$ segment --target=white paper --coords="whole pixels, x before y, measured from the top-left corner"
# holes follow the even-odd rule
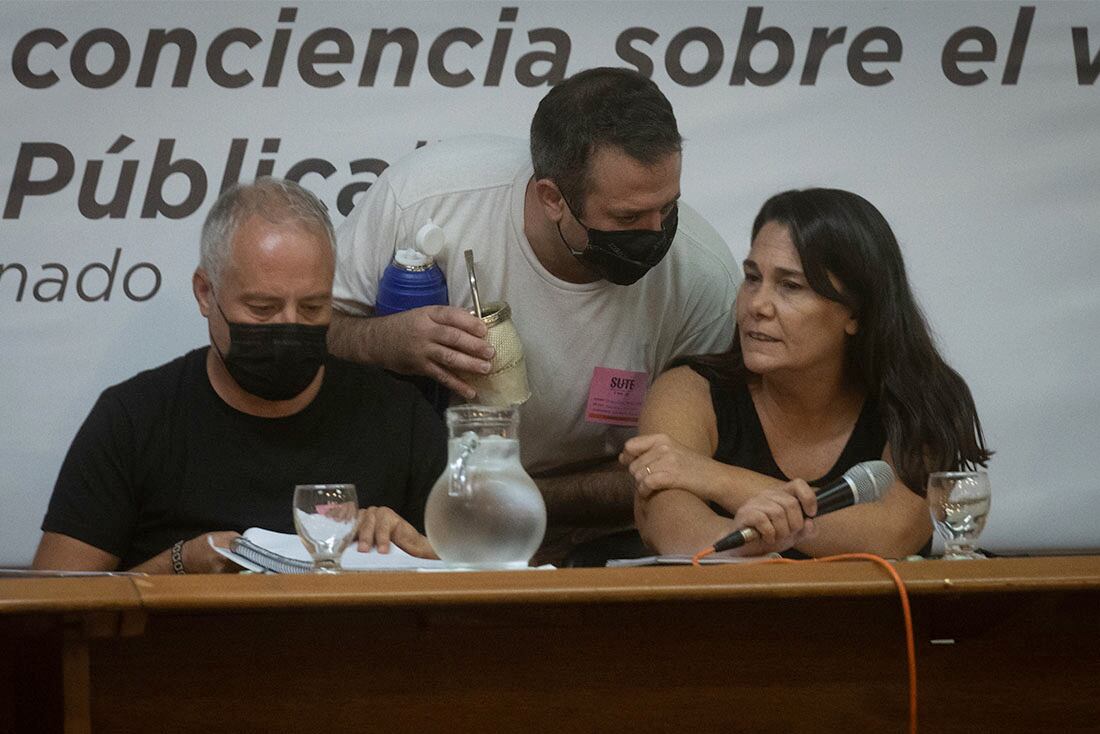
[[[655,555],[646,557],[627,559],[609,559],[606,565],[611,567],[661,566],[666,565],[692,565],[692,555]],[[699,560],[700,565],[719,565],[743,563],[772,558],[780,558],[779,554],[773,553],[762,556],[750,556],[744,557],[716,553],[704,557]]]
[[[407,553],[391,542],[389,553],[381,553],[374,549],[366,553],[359,552],[354,540],[341,556],[341,565],[344,570],[381,570],[434,569],[447,568],[443,561],[415,557]],[[242,535],[252,542],[278,554],[297,560],[310,561],[311,557],[302,542],[297,535],[280,533],[258,528],[250,528]]]
[[[366,553],[359,552],[353,543],[341,556],[341,567],[346,571],[404,570],[429,571],[524,570],[554,570],[555,566],[548,564],[537,567],[521,567],[505,569],[483,569],[451,566],[440,560],[418,558],[407,553],[392,543],[389,553],[380,553],[375,549]],[[309,562],[311,558],[298,536],[294,534],[285,534],[258,528],[249,528],[242,536],[267,550],[287,558]],[[208,543],[219,554],[248,570],[263,573],[272,571],[226,548],[216,546],[208,535]]]

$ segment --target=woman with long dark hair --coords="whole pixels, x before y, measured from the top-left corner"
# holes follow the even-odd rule
[[[736,331],[731,348],[725,353],[685,359],[660,377],[650,389],[639,425],[640,435],[628,441],[621,457],[637,482],[636,517],[643,541],[660,553],[694,553],[740,527],[754,526],[763,537],[742,550],[747,554],[789,550],[796,556],[861,551],[897,558],[928,547],[932,527],[923,497],[928,472],[985,466],[990,456],[967,383],[941,358],[911,292],[896,237],[880,212],[864,198],[846,191],[819,188],[784,192],[767,200],[753,223],[753,238],[735,308]],[[881,458],[893,466],[897,478],[882,499],[803,523],[802,514],[813,515],[812,486],[825,486],[857,462]]]

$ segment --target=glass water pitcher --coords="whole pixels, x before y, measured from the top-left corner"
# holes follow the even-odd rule
[[[519,414],[517,406],[497,407],[478,405],[461,405],[446,409],[446,421],[449,429],[448,464],[431,491],[425,508],[425,524],[427,538],[441,559],[452,565],[477,568],[525,567],[538,548],[546,530],[546,509],[541,493],[520,462],[518,435]]]

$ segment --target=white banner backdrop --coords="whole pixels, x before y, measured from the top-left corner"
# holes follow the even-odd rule
[[[74,433],[102,389],[207,341],[190,289],[202,218],[223,184],[261,172],[297,176],[328,203],[338,223],[384,165],[425,142],[479,131],[525,137],[531,114],[552,81],[597,64],[634,66],[651,75],[671,99],[685,137],[683,194],[723,233],[738,260],[747,252],[751,218],[767,196],[786,188],[825,184],[857,191],[880,207],[899,234],[912,283],[948,360],[970,382],[992,449],[993,511],[981,545],[1001,551],[1100,548],[1097,490],[1100,474],[1100,388],[1095,369],[1100,352],[1100,3],[708,2],[587,2],[2,3],[0,11],[0,408],[0,566],[29,563],[58,467]]]

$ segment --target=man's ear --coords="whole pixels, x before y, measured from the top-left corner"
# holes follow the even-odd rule
[[[859,321],[854,315],[850,316],[845,326],[845,332],[850,336],[855,336],[859,330]]]
[[[213,293],[209,278],[202,268],[198,268],[193,274],[192,279],[192,285],[193,293],[200,310],[202,316],[208,318],[211,309],[213,305]]]
[[[535,194],[548,219],[554,222],[560,222],[565,215],[567,207],[559,189],[551,179],[543,178],[535,181]]]

